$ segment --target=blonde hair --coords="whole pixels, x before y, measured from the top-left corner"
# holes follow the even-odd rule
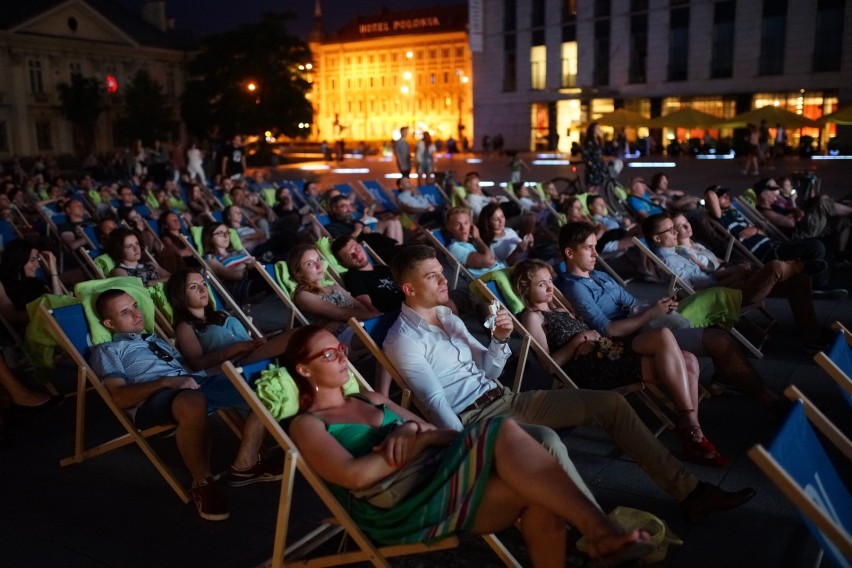
[[[514,266],[511,277],[512,288],[527,310],[532,308],[529,298],[529,292],[532,286],[532,281],[535,274],[543,269],[547,269],[552,277],[556,276],[553,267],[541,260],[537,259],[527,259]]]

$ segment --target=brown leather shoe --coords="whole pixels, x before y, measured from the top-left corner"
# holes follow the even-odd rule
[[[755,490],[749,487],[733,492],[727,492],[717,486],[704,482],[700,482],[695,490],[685,499],[681,503],[682,512],[692,521],[698,520],[711,513],[729,510],[737,507],[747,502],[756,494]]]

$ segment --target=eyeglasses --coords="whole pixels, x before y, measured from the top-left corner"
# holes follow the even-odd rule
[[[341,343],[335,348],[329,348],[325,349],[319,353],[308,358],[303,363],[308,363],[314,360],[321,358],[326,362],[331,362],[344,359],[348,356],[349,348],[347,345]]]
[[[654,236],[669,233],[675,233],[677,232],[677,228],[673,226],[669,228],[653,234],[656,235]]]
[[[228,236],[228,231],[215,231],[211,234],[214,236]]]
[[[148,341],[148,346],[150,351],[156,355],[159,359],[165,362],[170,362],[174,360],[174,357],[161,347],[153,341]]]

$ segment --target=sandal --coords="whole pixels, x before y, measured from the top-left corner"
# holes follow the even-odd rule
[[[684,458],[694,462],[712,467],[726,468],[730,466],[731,462],[730,458],[720,453],[711,441],[702,435],[697,435],[697,432],[701,429],[699,425],[691,427],[683,427],[679,428],[683,442],[683,454]]]

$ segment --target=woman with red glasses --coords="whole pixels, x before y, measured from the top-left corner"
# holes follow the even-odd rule
[[[346,397],[341,389],[349,379],[346,349],[331,333],[317,326],[306,326],[295,331],[284,355],[285,364],[300,390],[299,412],[291,423],[289,433],[312,468],[326,481],[363,531],[373,540],[384,545],[430,541],[459,533],[486,534],[506,529],[518,521],[534,567],[565,566],[567,542],[566,523],[579,529],[589,542],[588,554],[609,564],[642,556],[655,548],[644,531],[625,532],[614,524],[579,491],[553,458],[511,419],[496,418],[468,426],[464,431],[440,430],[374,391]]]

